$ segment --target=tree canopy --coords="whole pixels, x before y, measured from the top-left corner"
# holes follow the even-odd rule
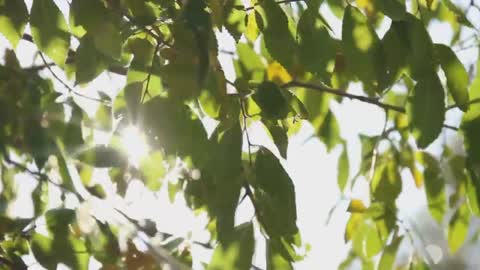
[[[303,259],[308,242],[298,229],[295,185],[284,166],[289,140],[305,125],[310,125],[329,151],[341,149],[338,164],[338,188],[345,195],[360,181],[367,181],[370,188],[367,201],[349,197],[350,218],[345,227],[345,242],[351,242],[351,252],[338,269],[349,269],[351,262],[359,261],[364,269],[396,269],[395,258],[402,241],[412,241],[411,232],[402,222],[396,202],[405,180],[404,173],[411,174],[417,188],[424,189],[431,216],[447,230],[450,252],[455,253],[467,240],[470,219],[480,215],[480,73],[475,59],[460,60],[457,52],[478,45],[479,33],[467,14],[480,8],[474,1],[463,7],[451,0],[304,0],[144,0],[65,0],[65,9],[55,0],[0,0],[0,32],[10,43],[0,64],[0,269],[28,269],[24,256],[32,253],[37,262],[46,269],[55,269],[59,263],[76,270],[88,269],[89,261],[94,258],[106,269],[191,269],[193,259],[189,245],[201,245],[214,252],[204,263],[204,269],[259,269],[251,262],[255,253],[266,257],[266,270],[293,269],[294,263]],[[192,212],[208,214],[210,239],[207,243],[189,243],[187,239],[159,232],[150,220],[135,220],[114,206],[110,209],[133,228],[127,236],[120,233],[122,225],[78,205],[93,198],[100,201],[124,197],[132,179],[140,179],[146,187],[155,192],[166,184],[172,201],[181,193]],[[332,104],[353,99],[381,109],[386,116],[383,131],[375,136],[358,134],[361,145],[359,171],[352,174],[346,141],[342,137]],[[17,216],[8,209],[17,197],[18,174],[38,180],[32,192],[33,215],[28,218]],[[125,84],[118,93],[84,91],[101,75],[107,73],[125,77]],[[142,133],[149,150],[137,157],[125,148],[124,134]],[[264,127],[277,149],[272,149],[252,143],[248,127],[254,123]],[[432,42],[430,26],[437,21],[454,32],[448,45]],[[433,265],[427,253],[412,250],[406,269],[427,269]],[[16,47],[24,41],[35,48],[35,63],[29,66],[20,63]],[[236,223],[237,208],[246,201],[250,202],[254,212],[251,220],[241,224]],[[461,150],[454,149],[440,138],[447,130],[462,138]],[[234,79],[226,77],[220,57],[231,57],[235,74]],[[324,16],[325,12],[333,13],[342,22],[341,29],[335,29]],[[219,34],[235,40],[235,46],[227,51]],[[114,188],[112,192],[95,179],[102,173]],[[52,208],[52,190],[59,190],[62,203]],[[462,117],[458,123],[448,121],[451,111]],[[257,241],[265,241],[266,250],[254,250]],[[99,143],[98,132],[107,134],[106,142]],[[433,144],[441,150],[439,155],[429,151]],[[361,92],[350,91],[353,84],[361,85]],[[352,121],[369,121],[358,114]],[[143,239],[143,250],[134,240]],[[453,176],[453,181],[446,180],[446,171]],[[178,181],[168,181],[173,173]],[[150,241],[161,238],[161,245]]]

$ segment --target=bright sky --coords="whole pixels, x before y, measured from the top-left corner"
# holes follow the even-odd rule
[[[284,163],[295,184],[298,214],[298,223],[303,239],[311,245],[309,256],[295,265],[295,269],[305,270],[316,269],[336,269],[338,265],[346,256],[348,249],[343,240],[344,227],[349,215],[346,211],[347,201],[343,202],[335,212],[328,226],[325,224],[330,208],[338,202],[340,195],[337,185],[337,160],[341,149],[337,148],[327,155],[325,147],[318,139],[310,139],[313,130],[309,125],[305,125],[298,134],[289,139],[288,158]],[[89,203],[99,215],[109,216],[102,210],[114,206],[125,209],[128,214],[135,218],[150,218],[158,223],[159,230],[181,236],[191,235],[192,239],[205,242],[210,237],[203,229],[206,223],[206,216],[196,217],[185,205],[180,195],[173,205],[168,200],[166,185],[154,195],[144,188],[140,182],[133,182],[126,195],[126,202],[112,196],[104,203],[92,198]],[[377,135],[381,133],[384,121],[384,112],[375,106],[355,101],[346,100],[341,104],[331,104],[340,125],[342,137],[347,140],[351,167],[351,176],[358,170],[360,147],[357,134]],[[415,188],[410,174],[404,173],[403,192],[398,200],[399,209],[406,210],[400,213],[404,219],[412,222],[418,218],[417,212],[425,213],[425,198],[424,191]],[[124,85],[125,77],[104,73],[87,87],[78,90],[93,96],[99,90],[115,95]],[[18,176],[22,179],[17,203],[12,209],[14,214],[20,216],[30,216],[33,212],[30,201],[30,193],[36,182],[23,174]],[[430,29],[434,42],[448,43],[453,35],[447,24],[434,23]],[[22,40],[16,51],[22,66],[30,66],[35,53],[35,46]],[[257,124],[250,129],[250,134],[254,143],[263,144],[277,152],[265,133]],[[345,194],[347,198],[368,199],[368,183],[360,179],[351,193]],[[251,219],[253,208],[247,201],[238,208],[237,223]],[[331,14],[327,8],[322,7],[322,13],[335,31],[336,38],[340,36],[341,22]],[[219,57],[228,79],[234,80],[235,76],[230,56],[222,53]],[[264,246],[263,241],[258,241],[255,265],[265,269],[265,262],[263,254]],[[231,50],[235,47],[233,40],[226,35],[219,34],[219,44],[222,49]],[[458,54],[466,64],[477,58],[477,49],[463,51]],[[194,245],[193,258],[197,255],[207,261],[210,253]],[[456,125],[459,119],[459,112],[451,111],[447,117],[447,122]],[[3,52],[9,45],[4,38],[0,35],[0,56],[3,60]],[[433,239],[431,243],[445,249],[445,239]],[[68,6],[65,0],[54,0],[67,14]],[[97,142],[107,142],[108,136],[98,133]],[[388,28],[390,22],[386,21],[379,32],[383,34]],[[78,98],[88,109],[91,105],[86,99]],[[359,86],[354,84],[349,90],[360,93]],[[441,139],[428,150],[436,152]],[[435,226],[427,215],[423,214],[427,224]],[[105,171],[99,171],[97,179],[104,179]],[[58,68],[53,70],[66,81],[65,77]],[[100,180],[103,185],[111,188],[111,182]],[[54,81],[57,90],[63,90],[62,86]],[[61,201],[52,201],[51,205],[59,205]],[[454,142],[450,132],[448,141]],[[201,269],[198,263],[197,261],[194,269]],[[432,254],[438,252],[433,245]],[[91,269],[97,269],[98,265],[93,264]],[[261,235],[257,232],[258,240],[262,239]],[[463,33],[464,38],[472,33]],[[27,0],[30,8],[32,0]],[[37,264],[33,269],[41,269]]]

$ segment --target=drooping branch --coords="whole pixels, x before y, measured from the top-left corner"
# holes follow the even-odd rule
[[[379,99],[360,95],[357,95],[349,93],[345,90],[341,89],[337,89],[329,87],[323,84],[315,84],[297,81],[294,80],[288,83],[287,83],[282,86],[283,88],[300,87],[306,88],[335,95],[357,100],[375,105],[382,108],[386,110],[391,110],[396,111],[402,113],[406,113],[405,108],[398,106],[381,102]]]
[[[246,7],[244,9],[244,7],[240,5],[241,6],[234,6],[234,8],[241,10],[248,11],[252,10],[257,6],[261,4],[261,1],[259,1],[252,6]],[[282,0],[275,3],[280,4],[287,4],[289,3],[302,2],[306,0]]]

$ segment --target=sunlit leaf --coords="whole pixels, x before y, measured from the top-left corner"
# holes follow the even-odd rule
[[[24,30],[28,20],[28,13],[27,8],[24,1],[12,0],[5,0],[3,4],[4,5],[0,5],[0,33],[2,33],[12,45],[15,48],[22,37]]]
[[[469,76],[464,66],[459,60],[455,54],[448,46],[440,44],[435,44],[435,50],[436,54],[445,73],[447,80],[447,84],[449,92],[452,96],[456,104],[465,112],[468,108],[468,103],[469,99],[467,89],[469,82]]]
[[[249,270],[251,267],[252,258],[254,251],[254,246],[255,242],[253,232],[253,223],[245,223],[236,227],[231,239],[225,244],[221,244],[215,248],[211,261],[207,269],[212,270],[221,270],[225,269],[240,270]]]
[[[402,243],[403,237],[395,237],[392,241],[385,249],[380,259],[379,265],[378,266],[378,270],[387,270],[394,269],[395,265],[395,261],[400,244]]]
[[[69,30],[64,17],[60,10],[56,5],[53,0],[46,0],[42,1],[33,1],[32,9],[31,10],[30,23],[33,39],[40,50],[53,60],[58,66],[63,67],[65,63],[70,43],[70,37]]]
[[[424,174],[425,188],[429,210],[434,219],[440,224],[442,223],[446,208],[445,182],[440,172],[438,161],[434,157],[429,154],[425,152],[420,152],[417,157],[424,167]]]
[[[468,233],[470,222],[470,218],[471,216],[467,204],[461,204],[459,208],[456,210],[449,223],[448,232],[448,241],[450,250],[454,255],[459,249],[463,245]]]

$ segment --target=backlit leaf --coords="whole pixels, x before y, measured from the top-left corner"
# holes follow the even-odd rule
[[[40,1],[33,1],[31,12],[30,23],[33,39],[38,48],[55,62],[58,66],[63,67],[68,53],[70,42],[70,37],[69,30],[64,17],[56,5],[53,0],[44,0]]]
[[[28,20],[28,13],[27,8],[24,1],[14,0],[5,0],[3,4],[4,5],[0,5],[0,33],[2,33],[12,45],[13,48],[15,48],[22,37],[24,30]]]
[[[240,270],[249,270],[251,267],[252,259],[254,251],[254,246],[255,242],[253,232],[253,223],[245,223],[236,227],[231,239],[225,244],[221,244],[216,247],[210,263],[207,269],[210,270],[221,270],[225,269]]]
[[[464,66],[459,60],[453,51],[448,46],[440,44],[435,44],[435,51],[447,79],[447,85],[449,92],[452,96],[456,104],[465,112],[468,108],[468,104],[467,104],[469,100],[467,88],[469,83],[469,76]]]
[[[470,213],[467,204],[462,203],[455,212],[451,219],[449,223],[448,232],[448,242],[450,250],[454,255],[460,248],[463,245],[468,233],[470,222]]]
[[[430,76],[426,76],[419,80],[415,86],[411,100],[411,102],[407,109],[410,120],[410,126],[416,138],[417,144],[420,148],[425,148],[431,144],[439,135],[442,129],[445,116],[445,111],[444,90],[436,74],[431,74]]]

